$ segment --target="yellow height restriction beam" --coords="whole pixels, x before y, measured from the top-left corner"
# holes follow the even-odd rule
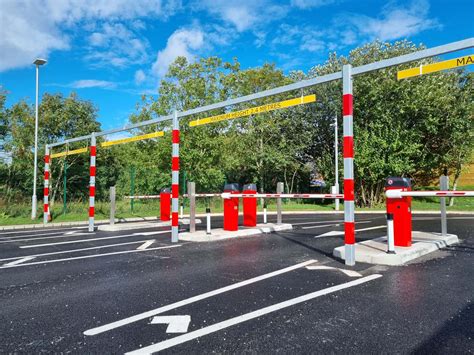
[[[400,71],[397,74],[397,80],[399,80],[431,73],[443,70],[456,68],[468,65],[474,64],[474,55],[469,55],[467,56],[461,57],[432,64],[422,65],[412,68]]]
[[[108,147],[114,145],[132,142],[160,137],[164,136],[164,132],[162,131],[158,131],[160,132],[155,132],[147,134],[120,139],[111,141],[103,142],[99,145],[102,147]]]
[[[141,135],[110,141],[100,143],[100,147],[109,147],[114,145],[127,143],[132,142],[160,137],[164,136],[164,131],[158,131],[160,132],[155,132],[147,134]],[[71,155],[85,153],[88,151],[88,147],[83,148],[51,154],[50,158],[56,158]]]
[[[65,156],[78,154],[85,153],[89,150],[88,149],[86,146],[86,148],[82,148],[73,150],[65,151],[53,154],[50,155],[50,158],[57,158]]]
[[[231,112],[219,115],[195,120],[190,122],[189,125],[192,127],[197,126],[233,119],[276,110],[290,107],[314,102],[316,101],[316,95],[313,94],[283,101],[264,105],[250,108],[238,111]]]

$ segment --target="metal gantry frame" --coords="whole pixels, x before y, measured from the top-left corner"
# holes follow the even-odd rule
[[[49,156],[49,148],[69,143],[86,140],[91,140],[91,147],[95,145],[95,138],[111,134],[134,129],[172,120],[173,124],[173,158],[178,158],[177,170],[172,169],[172,175],[177,177],[176,182],[173,177],[173,185],[179,186],[179,119],[208,111],[255,100],[295,90],[302,89],[329,82],[342,79],[343,83],[343,97],[344,135],[343,140],[344,174],[345,239],[346,251],[345,263],[350,266],[355,264],[354,248],[355,238],[354,217],[355,209],[354,202],[355,198],[353,172],[354,152],[353,143],[353,102],[352,85],[354,77],[360,75],[374,71],[423,59],[467,49],[474,48],[474,37],[463,40],[395,57],[356,67],[349,64],[343,66],[342,70],[331,74],[309,79],[244,96],[180,112],[174,111],[172,114],[114,129],[89,134],[46,145],[46,156]],[[89,231],[94,229],[94,196],[90,195],[89,224]],[[91,188],[93,186],[92,169],[95,175],[95,154],[93,160],[91,155]],[[177,241],[177,228],[173,228],[173,241]],[[178,213],[178,205],[176,201],[173,205],[173,212]],[[175,131],[177,131],[178,140],[175,139]],[[49,192],[45,189],[45,195]]]

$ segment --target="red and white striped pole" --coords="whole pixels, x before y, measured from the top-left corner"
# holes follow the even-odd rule
[[[178,220],[179,198],[179,151],[180,135],[179,126],[178,113],[175,109],[173,116],[172,144],[172,212],[172,225],[172,242],[177,243],[179,239],[178,232]]]
[[[90,157],[90,173],[89,196],[89,222],[88,231],[93,233],[94,229],[95,207],[95,196],[96,162],[96,140],[95,133],[91,133]]]
[[[50,171],[49,172],[50,157],[49,148],[46,144],[45,149],[45,153],[44,160],[45,164],[44,171],[44,208],[43,219],[43,223],[46,224],[48,223],[49,215],[49,187]]]
[[[355,222],[354,215],[355,210],[354,177],[354,167],[353,169],[354,155],[353,124],[353,96],[352,73],[352,66],[349,64],[343,66],[342,75],[343,73],[343,100],[342,104],[343,108],[343,147],[344,169],[344,218],[345,240],[345,264],[350,266],[355,265]]]

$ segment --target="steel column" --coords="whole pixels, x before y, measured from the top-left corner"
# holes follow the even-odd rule
[[[93,233],[94,229],[95,209],[95,187],[96,179],[95,181],[96,175],[96,137],[94,133],[91,135],[90,156],[90,173],[89,196],[89,222],[88,231]]]
[[[49,215],[49,182],[50,174],[49,170],[50,158],[49,148],[46,144],[45,151],[45,155],[44,160],[45,164],[44,171],[44,194],[43,223],[46,224],[48,223]]]
[[[179,149],[180,137],[179,124],[178,113],[175,109],[173,116],[172,144],[172,212],[172,242],[177,243],[179,239],[178,229],[179,227],[178,213],[179,207]]]

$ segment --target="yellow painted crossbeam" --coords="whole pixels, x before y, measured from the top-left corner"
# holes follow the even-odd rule
[[[164,132],[162,131],[158,131],[160,132],[155,132],[147,134],[130,137],[111,141],[103,142],[99,145],[102,147],[108,147],[114,145],[132,142],[149,139],[164,136]]]
[[[127,143],[132,142],[160,137],[164,136],[164,132],[162,131],[141,135],[110,141],[103,142],[99,144],[102,147],[109,147],[114,145]],[[72,155],[77,154],[85,153],[88,151],[88,147],[82,148],[73,150],[65,151],[53,154],[50,155],[50,159],[55,158]]]
[[[404,70],[399,71],[397,74],[397,80],[399,80],[431,73],[443,70],[451,69],[468,65],[474,64],[474,55],[470,55],[461,57],[436,63],[424,65]]]
[[[195,120],[190,122],[189,125],[192,127],[197,126],[233,119],[276,110],[290,107],[314,102],[316,101],[316,95],[313,94],[283,101],[250,108],[242,110],[227,113],[215,116]]]
[[[77,154],[86,153],[88,150],[87,146],[86,148],[82,148],[78,149],[65,151],[57,153],[51,154],[50,156],[51,160],[53,158],[57,158],[65,156],[73,155]]]

